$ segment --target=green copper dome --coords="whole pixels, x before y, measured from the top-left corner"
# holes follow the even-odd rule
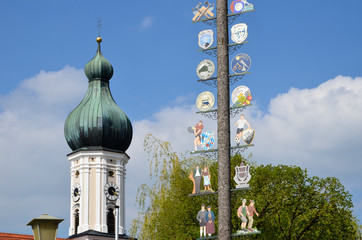
[[[69,115],[66,120],[64,128],[65,137],[68,144],[73,151],[80,149],[93,149],[96,147],[126,152],[131,142],[132,138],[132,124],[126,115],[118,106],[115,102],[111,94],[109,87],[109,81],[113,74],[113,68],[109,61],[104,58],[100,50],[100,46],[101,38],[97,38],[98,45],[98,49],[94,58],[87,63],[84,70],[89,82],[88,89],[84,98],[81,102]]]
[[[98,80],[105,81],[109,81],[113,75],[113,68],[109,61],[105,58],[103,56],[100,50],[100,44],[99,46],[95,57],[87,63],[84,69],[85,74],[89,80],[89,81]]]

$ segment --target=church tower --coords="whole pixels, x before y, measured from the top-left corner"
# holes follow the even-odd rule
[[[130,158],[125,152],[128,148],[132,139],[132,124],[126,115],[118,106],[112,97],[109,86],[109,82],[113,74],[113,68],[109,61],[103,57],[101,50],[102,38],[97,37],[98,49],[94,57],[86,65],[84,71],[89,81],[88,89],[84,98],[78,106],[67,117],[64,128],[65,138],[72,152],[66,156],[70,162],[71,181],[70,220],[69,236],[77,235],[86,232],[98,233],[105,236],[115,234],[116,207],[119,208],[119,234],[125,234],[125,185],[126,165]]]

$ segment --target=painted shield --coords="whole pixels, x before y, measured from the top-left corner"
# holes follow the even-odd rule
[[[254,138],[255,132],[256,131],[250,128],[247,129],[243,131],[242,132],[242,137],[244,141],[247,145],[250,145],[252,142]]]
[[[201,147],[205,150],[209,150],[212,145],[213,147],[214,141],[214,137],[215,133],[213,132],[208,131],[201,134]]]
[[[239,54],[238,54],[232,59],[231,66],[233,72],[237,74],[241,74],[247,72],[249,69],[251,65],[251,61],[250,57],[247,54],[241,53]]]
[[[231,31],[231,38],[235,43],[239,43],[239,44],[244,42],[248,36],[248,32],[247,31],[248,27],[247,24],[243,23],[239,23],[241,24],[236,24],[232,26]]]
[[[213,94],[211,92],[207,91],[200,93],[196,100],[196,104],[197,108],[201,111],[205,111],[209,110],[213,107],[215,102],[215,98]]]
[[[241,0],[234,0],[236,1],[232,1],[231,5],[230,3],[230,8],[231,12],[236,13],[241,13],[243,11],[244,7],[244,2]]]
[[[233,105],[234,103],[233,107],[239,107],[249,105],[252,98],[250,89],[246,86],[239,86],[233,90],[231,98]]]
[[[249,165],[245,165],[242,161],[240,165],[241,166],[236,166],[235,169],[235,173],[234,180],[237,184],[237,186],[235,187],[240,188],[249,187],[248,181],[249,182],[251,178],[251,175],[249,171],[250,168]]]
[[[249,173],[249,166],[237,166],[235,169],[239,180],[243,181],[244,182]]]
[[[202,30],[198,35],[198,45],[203,49],[207,49],[211,47],[214,41],[214,33],[212,29]]]
[[[206,59],[202,61],[197,65],[196,72],[199,78],[203,80],[209,79],[214,73],[215,71],[215,65],[211,60],[207,59]]]

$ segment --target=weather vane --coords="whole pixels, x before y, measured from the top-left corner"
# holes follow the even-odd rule
[[[97,23],[98,31],[98,37],[100,37],[100,33],[102,24],[102,21],[99,17],[98,23],[97,21],[98,25]]]

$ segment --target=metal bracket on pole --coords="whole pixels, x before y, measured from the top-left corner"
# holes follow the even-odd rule
[[[199,154],[209,159],[217,160],[218,158],[218,149],[211,149],[207,150],[193,151],[189,154]],[[230,154],[231,156],[242,153],[243,152],[250,147],[253,147],[254,145],[255,144],[250,144],[248,145],[243,145],[230,147]]]
[[[196,112],[196,114],[201,114],[201,115],[209,118],[213,120],[216,120],[217,118],[217,109],[211,109],[213,110],[201,111]],[[252,104],[249,104],[249,105],[238,107],[230,107],[230,117],[233,118],[242,112],[246,109],[246,107],[252,106]]]
[[[213,18],[205,19],[197,21],[193,21],[193,23],[197,23],[201,22],[206,24],[212,27],[216,27],[216,19],[218,18],[214,17]]]
[[[246,11],[240,12],[242,13],[237,13],[229,14],[228,17],[228,23],[229,25],[233,24],[236,19],[242,14],[255,11],[254,8],[253,9]]]
[[[230,83],[230,85],[232,85],[239,81],[239,80],[243,79],[246,74],[250,74],[250,72],[245,72],[243,73],[237,74],[233,74],[229,75]],[[202,83],[208,86],[215,87],[216,89],[217,85],[217,77],[213,77],[208,79],[203,80],[201,79],[197,80],[197,81]]]
[[[236,50],[240,49],[244,44],[248,43],[248,41],[245,41],[241,43],[233,43],[228,45],[229,49],[229,54],[233,54]],[[200,49],[197,51],[199,51],[213,57],[217,57],[217,47],[210,47],[212,48],[204,49]]]

